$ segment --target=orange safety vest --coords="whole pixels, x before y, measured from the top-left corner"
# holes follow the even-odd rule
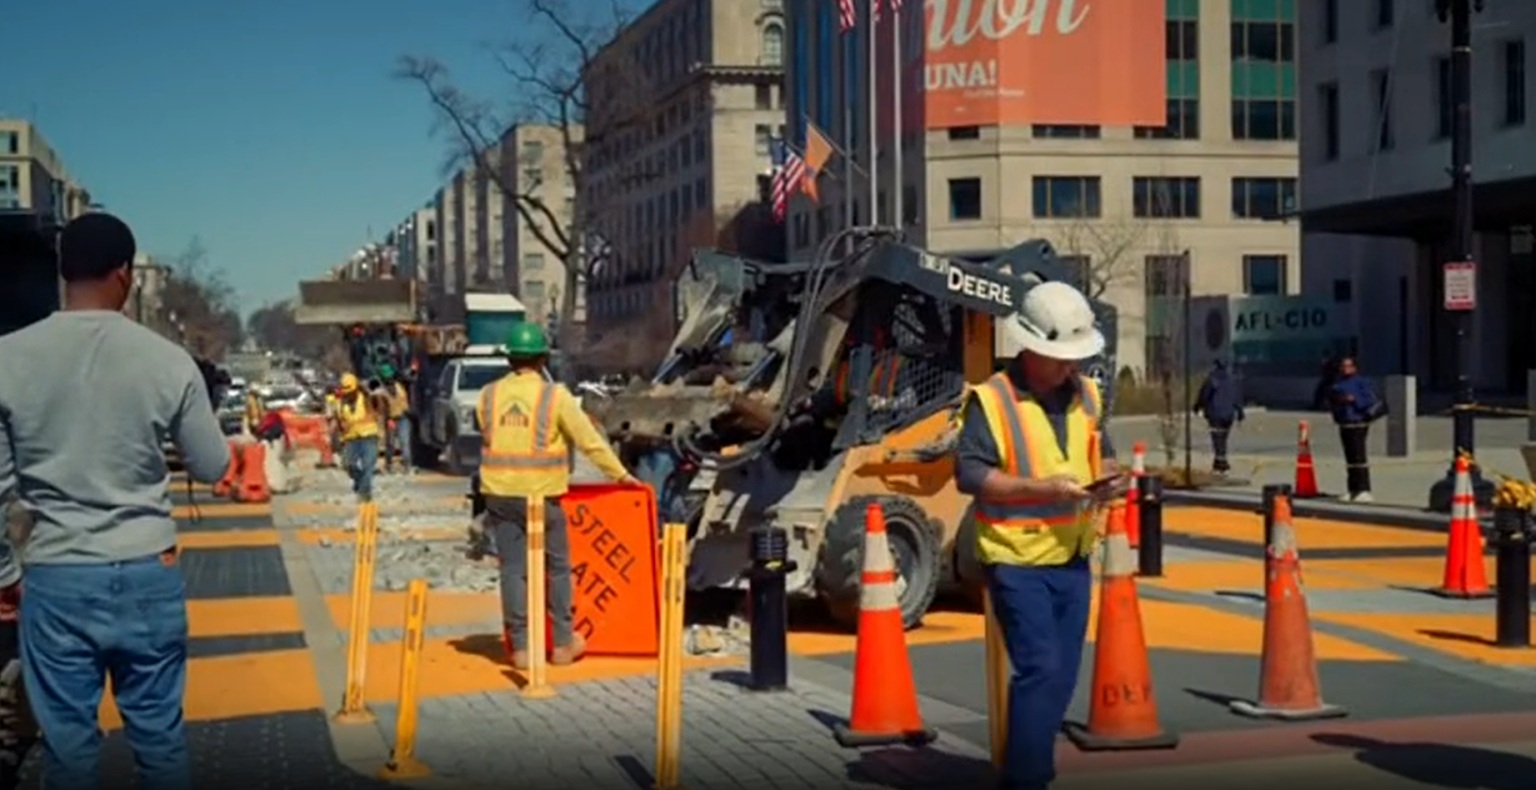
[[[1034,479],[1069,474],[1085,486],[1097,479],[1102,465],[1099,434],[1100,394],[1092,378],[1080,377],[1078,393],[1066,413],[1067,439],[1064,454],[1048,417],[1033,396],[1020,399],[1006,372],[999,372],[973,391],[984,414],[1002,460],[1001,472],[1021,478]],[[998,499],[978,496],[975,503],[978,554],[985,564],[1058,565],[1089,552],[1097,538],[1090,516],[1079,502],[1050,502],[1025,498]]]
[[[535,378],[537,389],[533,399],[533,413],[528,415],[514,397],[514,389],[528,386],[515,374],[503,378],[488,387],[480,402],[483,409],[481,414],[483,451],[481,462],[482,483],[489,477],[500,478],[535,471],[565,471],[569,462],[569,454],[558,431],[556,408],[559,386]]]

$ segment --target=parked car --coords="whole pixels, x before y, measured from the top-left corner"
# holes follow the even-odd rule
[[[481,389],[508,374],[509,363],[503,356],[461,356],[449,361],[443,366],[437,382],[431,389],[432,398],[426,407],[424,418],[417,421],[418,444],[428,451],[429,457],[440,455],[450,474],[467,474],[479,466],[480,436],[475,424],[475,409]]]

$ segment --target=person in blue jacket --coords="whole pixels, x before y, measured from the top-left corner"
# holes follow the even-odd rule
[[[1365,379],[1359,376],[1356,360],[1351,357],[1345,357],[1339,361],[1338,376],[1331,387],[1330,401],[1333,418],[1339,429],[1347,470],[1348,501],[1367,503],[1372,501],[1370,472],[1367,451],[1370,423],[1381,414],[1379,399]]]
[[[1230,472],[1228,457],[1229,438],[1232,427],[1244,420],[1243,397],[1240,383],[1231,373],[1225,361],[1217,359],[1202,385],[1194,405],[1195,413],[1203,416],[1207,422],[1214,456],[1213,471],[1220,476]]]

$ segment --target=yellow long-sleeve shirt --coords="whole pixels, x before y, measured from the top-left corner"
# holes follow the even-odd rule
[[[628,471],[576,399],[563,385],[544,382],[537,372],[526,371],[512,374],[531,393],[536,382],[556,389],[553,403],[554,433],[550,450],[573,447],[587,457],[605,476],[616,481],[629,476]],[[509,485],[498,485],[482,470],[482,485],[486,493],[499,496],[554,497],[564,495],[569,489],[570,470],[568,466],[557,473],[523,472],[506,478],[517,482]],[[493,384],[482,391],[476,410],[477,424],[483,436],[488,417],[486,411]]]

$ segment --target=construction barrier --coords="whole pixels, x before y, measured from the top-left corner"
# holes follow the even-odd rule
[[[245,503],[265,503],[271,501],[271,488],[268,482],[266,468],[266,446],[258,441],[252,441],[241,446],[241,470],[239,482],[232,495],[235,500]]]
[[[573,630],[586,640],[587,655],[657,657],[660,601],[657,510],[654,493],[650,487],[609,484],[574,484],[560,502],[567,521],[574,606]]]
[[[683,642],[688,553],[685,524],[666,524],[662,544],[662,589],[657,688],[657,730],[655,785],[656,790],[672,790],[680,787],[684,647]]]
[[[395,740],[389,760],[380,772],[380,778],[388,780],[407,780],[423,778],[431,775],[430,769],[415,756],[415,747],[419,721],[418,692],[426,617],[428,586],[424,579],[413,579],[408,586],[397,709]]]
[[[1010,665],[1001,629],[997,622],[990,590],[983,591],[985,667],[989,742],[992,766],[999,771],[1003,769],[1006,752],[1008,705],[1010,678]]]
[[[378,532],[378,511],[376,503],[369,502],[360,506],[357,526],[347,648],[346,685],[340,709],[334,717],[335,721],[346,724],[371,723],[375,718],[366,705],[365,691],[367,658],[371,628],[371,605]]]
[[[527,501],[526,523],[527,527],[525,578],[527,586],[528,638],[529,661],[522,695],[530,699],[546,699],[556,696],[556,691],[548,680],[549,623],[547,618],[546,539],[545,498],[531,496]]]
[[[234,440],[228,440],[227,444],[230,455],[230,462],[223,476],[213,485],[211,493],[215,498],[229,498],[233,497],[236,487],[241,482],[243,457],[242,456],[241,443]]]

